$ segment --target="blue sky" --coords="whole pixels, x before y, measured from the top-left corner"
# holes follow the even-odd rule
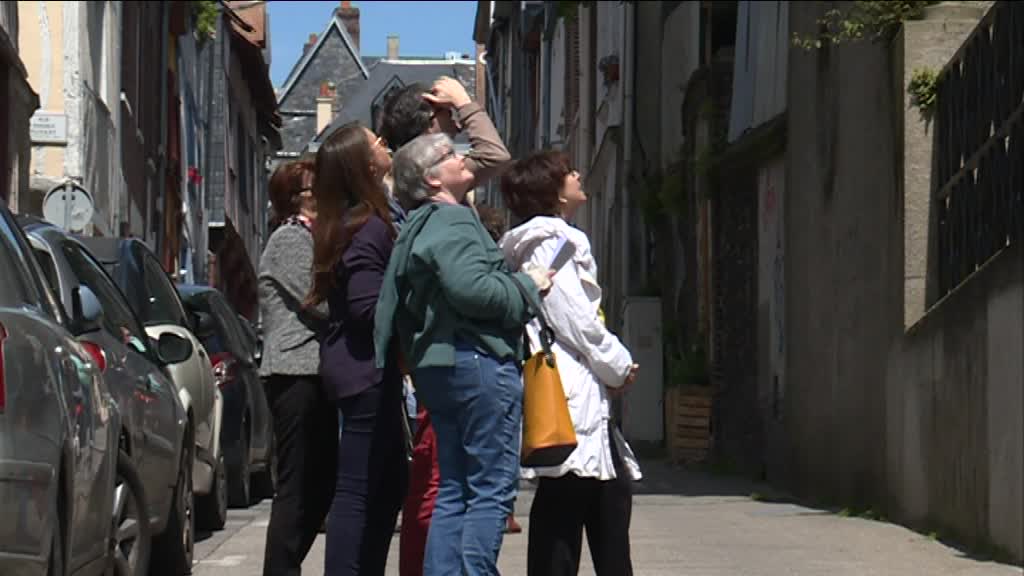
[[[450,50],[472,55],[475,51],[472,36],[477,2],[469,1],[372,1],[352,2],[360,9],[361,31],[361,53],[368,56],[383,56],[386,52],[386,36],[396,34],[400,36],[400,53],[405,55],[426,56],[441,56]],[[271,25],[271,78],[275,86],[280,86],[301,55],[302,47],[311,33],[321,34],[335,8],[340,4],[336,1],[299,1],[277,0],[268,3]]]

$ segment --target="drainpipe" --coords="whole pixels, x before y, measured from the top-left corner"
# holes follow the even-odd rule
[[[622,188],[625,192],[625,201],[619,213],[623,238],[622,262],[623,275],[620,279],[623,296],[631,295],[631,283],[636,283],[637,277],[634,273],[634,268],[642,272],[642,265],[636,265],[629,252],[630,243],[634,225],[630,208],[633,198],[633,188],[630,181],[630,176],[632,169],[634,118],[634,89],[636,62],[635,36],[635,3],[625,3],[624,30],[624,53],[621,59],[626,71],[622,76],[623,88],[623,146],[623,169],[620,174]]]
[[[160,61],[159,65],[160,75],[160,134],[158,143],[157,194],[156,202],[163,202],[166,194],[166,173],[167,152],[166,147],[167,125],[167,60],[169,49],[169,3],[163,2],[161,6],[161,27],[160,31],[161,37]],[[161,210],[163,217],[160,222],[155,223],[156,235],[155,247],[162,264],[162,259],[164,224],[167,215]]]
[[[551,95],[552,89],[551,80],[553,25],[555,19],[552,13],[554,4],[547,2],[544,8],[544,22],[541,47],[544,71],[542,80],[543,84],[541,91],[542,101],[542,112],[541,116],[542,126],[542,148],[549,148],[551,144],[550,126],[551,122]]]

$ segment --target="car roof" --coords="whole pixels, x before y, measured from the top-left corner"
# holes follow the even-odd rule
[[[134,239],[128,239],[108,237],[97,237],[75,236],[102,264],[110,264],[118,262],[122,257],[126,249]]]
[[[219,291],[210,286],[202,285],[179,283],[175,286],[183,298],[193,297],[211,293],[216,293]]]

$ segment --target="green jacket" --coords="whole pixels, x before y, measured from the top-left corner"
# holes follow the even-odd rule
[[[455,341],[460,340],[477,347],[498,359],[522,358],[523,326],[534,316],[511,277],[516,276],[526,289],[537,310],[541,305],[536,286],[527,275],[510,271],[501,252],[483,227],[474,211],[464,206],[428,203],[409,213],[394,247],[382,284],[375,317],[375,344],[377,365],[383,368],[393,335],[397,332],[398,342],[410,369],[455,366]]]

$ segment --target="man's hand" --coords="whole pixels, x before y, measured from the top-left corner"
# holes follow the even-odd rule
[[[423,94],[423,98],[435,107],[448,108],[453,108],[457,109],[471,102],[471,99],[463,85],[456,79],[446,76],[441,76],[432,86],[431,91]]]

